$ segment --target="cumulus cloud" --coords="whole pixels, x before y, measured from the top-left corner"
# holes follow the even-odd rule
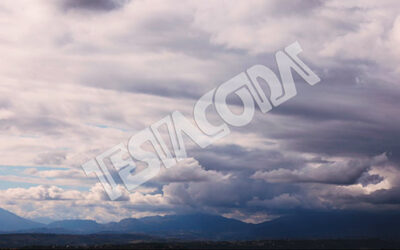
[[[27,189],[21,188],[14,188],[8,189],[4,191],[1,191],[1,195],[3,199],[13,200],[11,199],[20,200],[69,200],[82,199],[81,193],[77,191],[73,190],[64,190],[61,188],[54,186],[48,186],[40,185],[40,186],[28,188]]]
[[[221,175],[219,172],[210,170],[208,171],[201,167],[196,160],[192,158],[193,159],[186,159],[180,162],[171,169],[162,169],[160,173],[155,177],[154,181],[158,182],[159,181],[164,183],[183,182],[198,182],[207,181],[211,179]]]

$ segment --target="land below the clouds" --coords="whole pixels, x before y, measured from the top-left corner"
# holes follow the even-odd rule
[[[132,234],[104,234],[82,235],[33,234],[9,234],[0,236],[0,248],[42,249],[46,248],[57,249],[151,249],[400,249],[400,241],[375,239],[316,239],[298,240],[289,239],[246,241],[197,241],[167,240],[157,239],[142,235]]]
[[[58,221],[48,224],[37,223],[17,216],[7,211],[0,209],[0,247],[14,247],[53,246],[64,247],[68,246],[81,247],[95,246],[99,248],[117,247],[132,248],[206,248],[321,248],[400,248],[400,231],[398,226],[400,222],[400,212],[384,212],[378,213],[350,211],[331,211],[327,212],[307,211],[301,211],[280,217],[274,220],[258,224],[248,223],[215,215],[203,214],[195,214],[160,216],[147,217],[138,219],[130,218],[115,222],[102,224],[89,220],[68,220]]]

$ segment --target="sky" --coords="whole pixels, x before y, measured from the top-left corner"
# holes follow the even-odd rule
[[[210,213],[254,223],[263,222],[300,209],[315,210],[365,210],[385,213],[400,208],[400,114],[398,101],[400,97],[400,1],[373,1],[222,1],[68,0],[5,0],[0,3],[0,207],[27,218],[68,219],[92,219],[102,222],[117,221],[123,218],[185,213]],[[204,149],[189,143],[188,157],[172,169],[162,169],[159,175],[130,193],[125,190],[122,199],[110,201],[95,176],[86,176],[81,165],[176,110],[188,115],[192,114],[193,106],[202,95],[255,64],[265,65],[276,71],[275,53],[297,40],[304,51],[298,55],[322,80],[312,88],[300,78],[296,78],[297,96],[266,114],[257,111],[251,123],[244,127],[233,129],[230,135]]]

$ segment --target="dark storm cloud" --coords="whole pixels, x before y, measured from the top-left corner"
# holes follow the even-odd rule
[[[320,167],[316,168],[310,167],[306,167],[294,170],[282,169],[275,170],[269,171],[257,171],[252,177],[258,179],[263,179],[269,182],[277,182],[310,183],[320,183],[340,185],[351,185],[356,183],[364,172],[368,170],[371,166],[371,163],[367,162],[353,160],[348,162],[340,162],[332,164],[325,164]]]
[[[246,203],[253,199],[253,197],[258,197],[261,199],[271,199],[283,193],[295,193],[298,188],[290,184],[271,184],[256,180],[248,179],[239,175],[221,179],[215,179],[214,181],[204,182],[178,183],[172,183],[163,187],[163,192],[170,197],[174,197],[180,203],[192,206],[193,207],[213,209],[218,210],[238,208],[246,209]]]
[[[131,0],[62,0],[60,3],[61,8],[67,11],[70,10],[80,10],[99,11],[109,11],[120,8],[125,4]]]
[[[357,181],[364,187],[369,185],[370,184],[377,184],[384,180],[384,178],[380,176],[375,174],[373,175],[367,174],[369,173],[364,172]]]
[[[211,146],[206,149],[208,150],[195,150],[188,152],[197,159],[204,168],[209,169],[223,171],[239,171],[245,173],[252,174],[255,170],[264,169],[277,169],[281,168],[292,169],[300,167],[307,163],[307,160],[295,155],[285,155],[281,152],[276,150],[246,149],[237,145],[227,145],[223,146]]]
[[[366,202],[374,204],[384,204],[399,205],[400,203],[400,187],[395,187],[387,190],[383,189],[382,190],[378,190],[369,195],[363,196],[365,197],[360,197],[360,199]]]
[[[282,142],[286,149],[302,152],[309,152],[332,156],[337,155],[372,156],[387,152],[393,152],[392,159],[396,158],[398,154],[398,148],[400,137],[400,122],[396,100],[400,99],[400,91],[389,86],[396,86],[397,82],[382,82],[376,86],[375,82],[379,79],[369,78],[358,70],[350,70],[344,64],[343,69],[336,69],[327,75],[321,74],[322,82],[313,87],[307,86],[300,80],[297,85],[299,94],[291,100],[274,109],[271,116],[261,114],[258,118],[260,122],[252,127],[267,137],[276,139]],[[280,127],[268,126],[268,119],[281,121]],[[366,79],[362,84],[360,79]],[[333,76],[337,74],[337,79]]]

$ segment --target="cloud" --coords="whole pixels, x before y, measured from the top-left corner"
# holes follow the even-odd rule
[[[1,192],[1,196],[5,199],[28,200],[66,200],[83,199],[80,192],[72,190],[67,190],[67,191],[55,186],[49,186],[39,185],[41,186],[32,187],[27,189],[19,188],[12,188]]]
[[[120,8],[129,0],[78,0],[72,1],[62,0],[60,4],[63,9],[66,10],[71,10],[76,9],[96,11],[110,11],[119,8]]]
[[[280,169],[268,171],[259,171],[255,172],[252,178],[257,179],[262,179],[269,182],[287,182],[310,183],[319,183],[341,185],[351,185],[359,181],[363,182],[365,184],[369,182],[374,182],[372,179],[379,180],[379,175],[365,175],[373,166],[381,163],[387,161],[387,157],[385,155],[381,155],[365,160],[352,160],[354,159],[346,160],[338,160],[331,163],[325,163],[314,166],[306,166],[302,168],[293,170],[284,169]]]
[[[3,166],[28,166],[21,171],[2,172],[0,179],[17,184],[37,185],[30,188],[6,188],[0,191],[3,198],[0,206],[31,218],[46,214],[53,218],[89,218],[104,221],[117,220],[125,217],[197,211],[223,214],[242,219],[264,220],[298,208],[321,209],[398,209],[399,163],[400,119],[398,115],[399,85],[399,38],[400,22],[398,1],[231,1],[209,2],[121,1],[117,0],[27,1],[4,1],[0,3],[0,50],[3,60],[0,70],[0,155]],[[208,91],[255,64],[264,64],[278,73],[273,53],[298,40],[304,51],[299,55],[323,80],[312,88],[295,74],[298,96],[266,114],[257,112],[251,124],[243,128],[232,128],[232,134],[203,150],[188,142],[188,159],[172,169],[163,169],[160,175],[133,193],[124,192],[120,200],[111,203],[94,176],[86,177],[78,166],[94,157],[176,110],[190,117],[196,100]],[[221,122],[213,109],[209,119]]]
[[[258,171],[251,177],[258,179],[262,179],[269,182],[308,182],[344,185],[354,184],[354,182],[371,166],[361,162],[351,161],[349,162],[336,162],[331,165],[315,167],[305,167],[299,170],[294,170],[280,169],[266,172]],[[346,173],[345,175],[342,173]]]
[[[249,207],[250,206],[272,208],[276,208],[280,209],[284,208],[286,209],[299,207],[301,204],[300,197],[297,197],[290,194],[285,193],[268,200],[258,200],[257,198],[248,202]]]
[[[188,183],[189,182],[200,182],[209,181],[213,176],[217,176],[221,174],[215,171],[208,171],[201,167],[196,160],[192,158],[193,159],[187,159],[180,162],[172,168],[168,169],[163,168],[159,174],[155,177],[154,181],[157,182],[167,183],[182,182]]]

